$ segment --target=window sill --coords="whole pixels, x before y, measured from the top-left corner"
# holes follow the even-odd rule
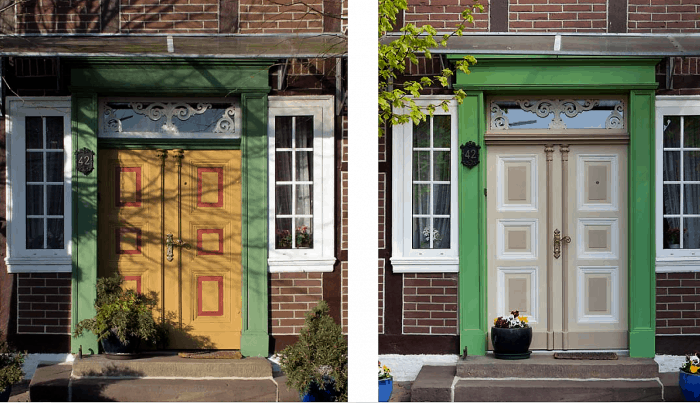
[[[72,272],[72,263],[70,259],[36,259],[6,258],[5,262],[7,266],[7,273],[68,273]]]
[[[331,258],[290,258],[276,259],[272,258],[268,259],[269,271],[271,273],[298,272],[332,272],[337,259],[335,257]]]
[[[413,257],[409,258],[401,257],[393,257],[390,259],[394,273],[459,273],[459,257],[423,257],[417,258]]]
[[[690,257],[668,258],[656,258],[656,273],[671,272],[695,272],[700,271],[700,257]]]

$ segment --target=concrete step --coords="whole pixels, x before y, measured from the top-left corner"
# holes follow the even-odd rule
[[[214,359],[186,359],[171,354],[146,356],[131,360],[109,360],[102,356],[92,356],[77,360],[72,365],[61,365],[39,366],[30,383],[29,392],[31,401],[273,401],[299,401],[298,392],[287,389],[286,378],[281,372],[273,373],[271,363],[263,358],[247,358],[238,360]]]
[[[456,376],[462,378],[506,378],[510,377],[527,378],[572,378],[576,379],[587,378],[654,378],[658,376],[658,365],[653,358],[633,358],[621,356],[616,360],[583,360],[555,359],[552,354],[532,354],[530,358],[521,360],[507,360],[495,359],[490,353],[485,356],[469,356],[464,360],[459,360],[456,367]]]

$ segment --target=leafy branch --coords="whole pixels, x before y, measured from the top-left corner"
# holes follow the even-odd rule
[[[379,81],[378,94],[379,137],[383,136],[386,125],[398,125],[412,121],[416,124],[426,120],[427,115],[432,116],[437,107],[448,111],[448,100],[422,107],[415,104],[415,99],[419,98],[422,90],[426,87],[437,85],[448,88],[450,77],[455,74],[450,68],[444,68],[438,75],[422,77],[418,80],[411,80],[397,84],[393,81],[400,75],[405,73],[408,62],[418,65],[418,57],[422,54],[427,60],[432,58],[430,50],[440,46],[445,47],[449,38],[462,35],[466,25],[474,23],[473,12],[481,12],[485,9],[477,0],[473,0],[475,4],[461,12],[461,21],[453,32],[439,35],[436,29],[429,25],[416,26],[410,22],[400,29],[401,36],[385,44],[379,43],[378,66]],[[391,31],[396,22],[396,15],[402,10],[407,10],[407,0],[379,0],[379,22],[378,35],[380,39]],[[456,61],[455,67],[466,74],[470,74],[469,67],[477,62],[473,56],[465,56],[463,60]],[[466,96],[463,90],[456,90],[453,97],[460,105]],[[408,109],[408,113],[400,112]]]

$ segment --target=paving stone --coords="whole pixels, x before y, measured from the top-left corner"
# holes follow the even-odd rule
[[[68,388],[72,368],[70,364],[60,364],[48,365],[40,363],[37,368],[29,384],[29,401],[36,402],[69,401]]]
[[[455,366],[428,366],[424,365],[416,379],[411,386],[411,402],[436,401],[448,402],[451,401],[451,388],[456,372]]]

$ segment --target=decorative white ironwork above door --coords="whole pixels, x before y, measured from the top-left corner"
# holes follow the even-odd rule
[[[490,118],[489,131],[516,130],[544,130],[594,129],[625,130],[625,102],[621,99],[581,99],[567,98],[565,99],[493,99],[490,103]]]
[[[186,100],[174,99],[170,100],[154,99],[104,99],[100,101],[100,125],[99,138],[176,138],[225,139],[240,138],[241,117],[239,103],[231,100]]]

